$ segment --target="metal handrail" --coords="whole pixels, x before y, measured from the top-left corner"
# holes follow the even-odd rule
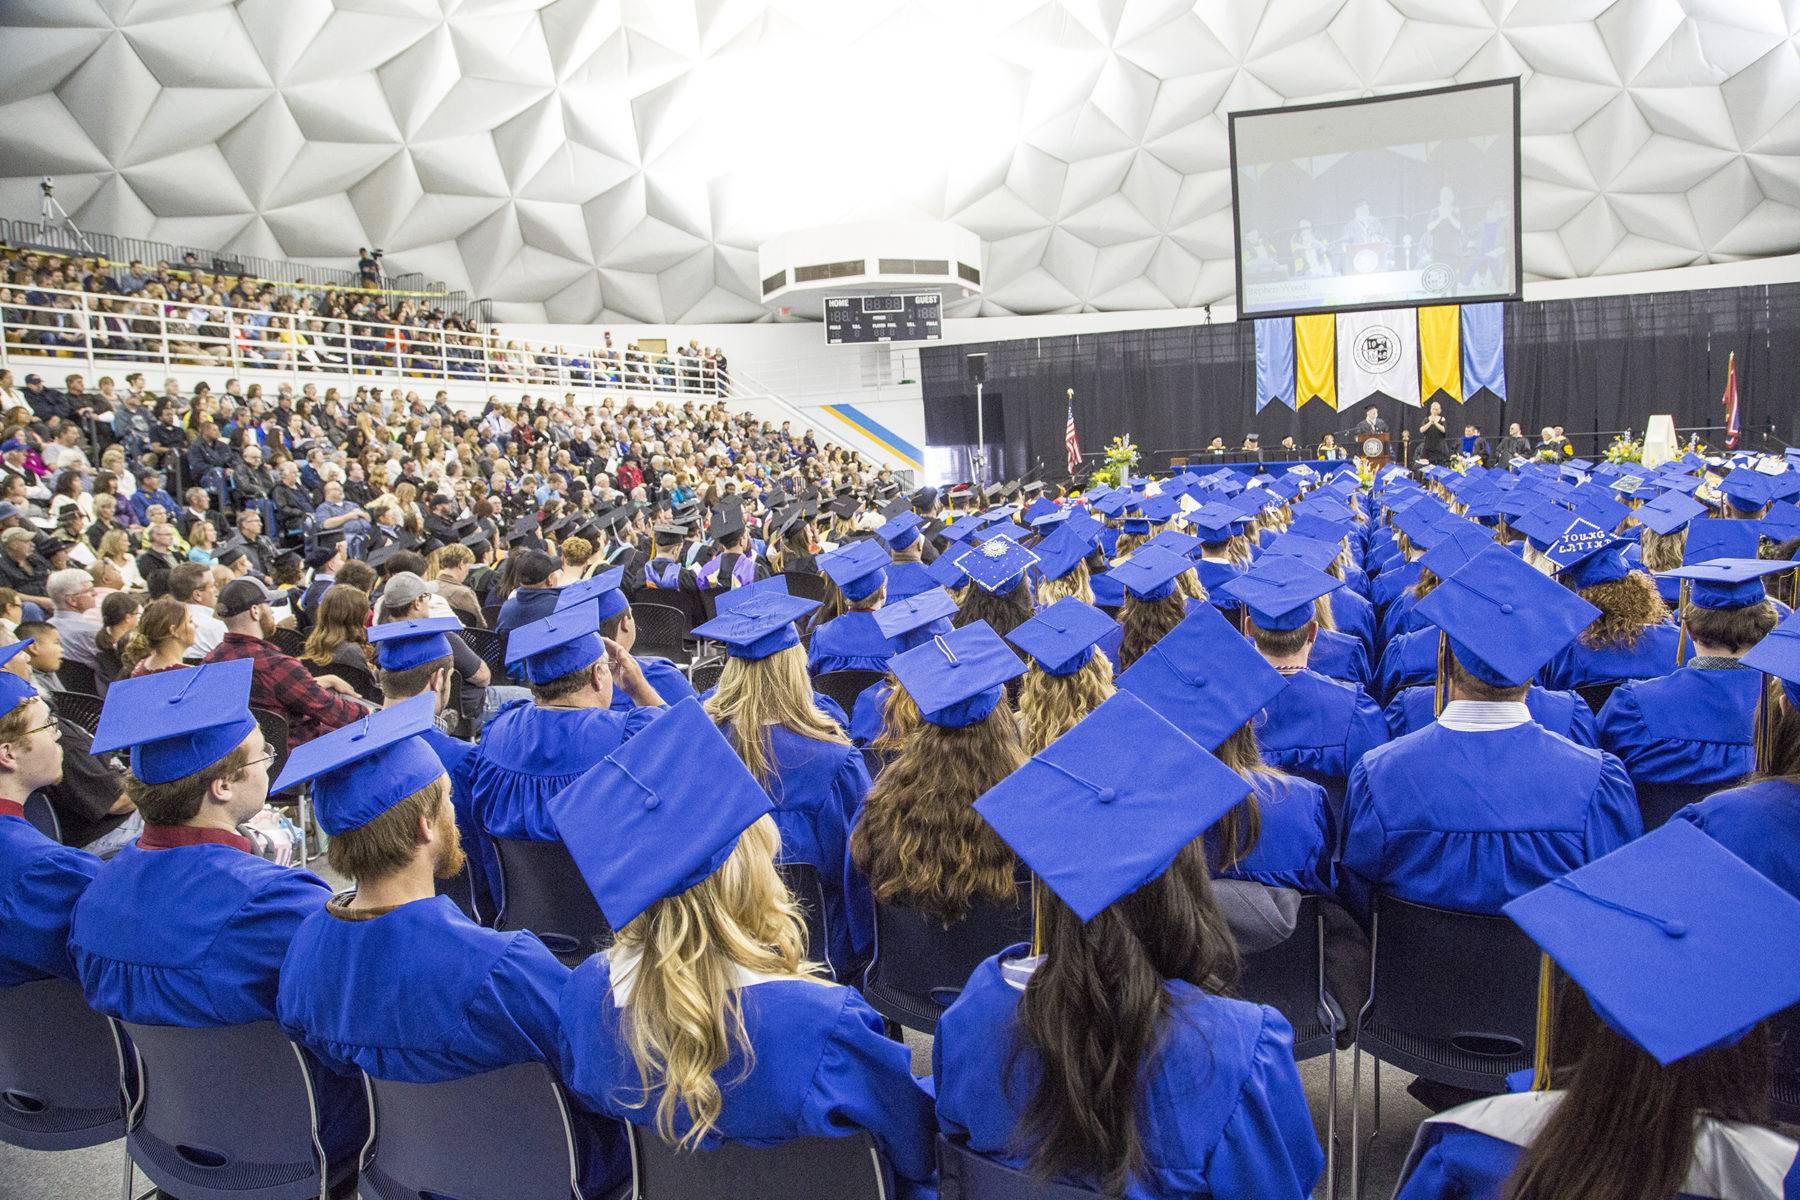
[[[198,366],[227,367],[234,373],[257,371],[341,373],[406,380],[479,383],[500,387],[590,389],[733,398],[762,392],[740,388],[726,370],[697,361],[639,351],[540,343],[502,337],[492,329],[467,332],[313,316],[58,289],[23,289],[0,285],[0,365],[83,362],[91,374],[97,362],[133,364],[167,371]],[[45,304],[26,303],[25,291],[42,293]],[[205,319],[196,323],[188,316],[195,307],[206,310]]]

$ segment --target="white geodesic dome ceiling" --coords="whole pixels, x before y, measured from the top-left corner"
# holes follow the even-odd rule
[[[756,245],[781,230],[842,220],[952,219],[986,242],[984,314],[1192,306],[1229,298],[1233,286],[1225,116],[1231,110],[1523,75],[1524,257],[1528,276],[1585,276],[1786,253],[1800,247],[1800,0],[804,0],[0,0],[0,216],[35,216],[39,176],[56,175],[61,198],[84,228],[343,266],[362,244],[387,248],[390,271],[417,270],[496,301],[497,316],[518,320],[734,321],[758,319]]]

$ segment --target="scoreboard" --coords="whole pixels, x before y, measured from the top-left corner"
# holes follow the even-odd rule
[[[828,297],[824,301],[824,317],[828,344],[922,341],[941,339],[941,293],[929,293]]]

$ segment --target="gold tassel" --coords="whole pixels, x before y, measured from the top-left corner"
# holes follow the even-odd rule
[[[1764,676],[1761,683],[1754,720],[1754,768],[1759,773],[1767,772],[1770,768],[1771,751],[1770,744],[1770,722],[1772,706],[1771,688],[1775,683],[1774,677]]]
[[[1434,686],[1434,717],[1440,715],[1445,707],[1447,694],[1447,660],[1448,656],[1446,635],[1440,630],[1437,649],[1437,671]]]
[[[1688,602],[1690,583],[1685,579],[1681,582],[1678,600],[1678,641],[1674,664],[1678,667],[1684,665],[1687,634],[1685,619],[1685,612]]]
[[[1541,954],[1536,1027],[1536,1045],[1534,1057],[1533,1091],[1546,1091],[1550,1085],[1549,1070],[1551,1026],[1551,998],[1554,967],[1553,961],[1548,954]]]
[[[1040,897],[1037,878],[1034,874],[1031,878],[1032,923],[1032,954],[1034,957],[1043,955],[1043,946],[1041,924],[1041,910]]]

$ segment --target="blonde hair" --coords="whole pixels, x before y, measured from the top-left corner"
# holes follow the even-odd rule
[[[1019,698],[1019,711],[1025,755],[1035,755],[1071,729],[1115,692],[1110,659],[1097,648],[1091,648],[1087,662],[1075,672],[1052,676],[1035,663],[1022,679]]]
[[[737,1051],[747,1075],[754,1058],[744,1023],[738,976],[740,968],[757,974],[808,978],[813,967],[804,961],[806,934],[803,919],[774,864],[781,839],[772,818],[765,815],[742,834],[720,869],[681,894],[658,900],[617,932],[614,951],[637,952],[630,1003],[623,1008],[620,1025],[624,1041],[638,1071],[643,1096],[625,1103],[642,1108],[655,1099],[655,1128],[665,1143],[695,1149],[714,1127],[723,1108],[723,1093],[715,1076]],[[677,1137],[676,1118],[685,1111],[691,1125]]]
[[[1040,579],[1037,585],[1037,599],[1040,607],[1046,607],[1063,598],[1072,596],[1091,606],[1095,602],[1091,584],[1091,572],[1084,558],[1070,572],[1058,579]]]
[[[870,748],[885,754],[897,754],[924,723],[921,711],[904,687],[900,686],[895,676],[890,673],[885,680],[888,690],[882,711],[883,728],[881,734],[870,743]]]
[[[769,729],[777,725],[815,741],[846,745],[850,742],[843,729],[817,706],[806,670],[806,650],[797,644],[758,660],[728,658],[713,696],[703,705],[708,715],[724,732],[753,776],[767,788],[774,773],[773,750]]]

